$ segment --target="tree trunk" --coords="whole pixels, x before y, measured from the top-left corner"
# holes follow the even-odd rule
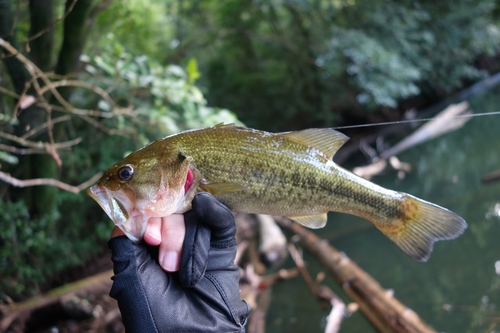
[[[15,12],[14,7],[17,1],[11,0],[0,0],[0,36],[17,49],[19,49],[17,41],[15,28],[14,25]],[[8,57],[3,59],[6,68],[12,80],[12,83],[17,94],[21,94],[29,77],[28,72],[22,63],[15,57]],[[2,49],[0,47],[0,54],[2,53]]]
[[[29,36],[31,37],[51,26],[54,20],[54,5],[53,0],[30,0],[29,4],[30,10],[30,23],[31,21]],[[42,71],[48,71],[51,69],[52,61],[53,39],[53,29],[49,29],[29,43],[30,47],[30,58]]]
[[[64,21],[64,38],[55,71],[57,74],[66,75],[76,71],[78,66],[80,56],[85,46],[87,30],[87,20],[91,11],[93,0],[78,0]],[[66,0],[66,11],[73,5],[74,0]],[[69,96],[63,94],[63,98]]]
[[[53,0],[30,0],[29,6],[30,10],[30,31],[29,36],[32,37],[41,32],[44,33],[33,39],[29,44],[30,51],[29,55],[31,61],[43,71],[49,71],[52,66],[53,34],[53,29],[49,29],[54,20],[54,5]],[[32,189],[33,194],[32,211],[35,215],[47,216],[52,223],[55,219],[57,209],[57,203],[56,198],[58,189],[50,186],[40,186]],[[25,156],[29,159],[30,173],[28,178],[58,178],[58,169],[55,161],[49,154],[44,155],[37,155]],[[20,116],[20,122],[22,129],[30,129],[40,125],[47,121],[47,111],[39,107],[33,106],[28,109],[23,111]],[[47,142],[49,137],[46,131],[35,138]]]

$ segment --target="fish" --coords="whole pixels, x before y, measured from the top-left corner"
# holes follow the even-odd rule
[[[408,194],[384,188],[353,174],[332,161],[333,156],[349,137],[331,128],[316,128],[289,132],[273,133],[230,124],[219,124],[212,127],[185,131],[158,139],[130,154],[107,170],[96,184],[90,187],[87,192],[101,207],[115,224],[134,242],[140,241],[146,229],[148,218],[161,217],[176,213],[183,213],[191,209],[191,201],[198,192],[208,192],[234,212],[266,214],[287,217],[300,224],[310,228],[320,228],[326,225],[329,211],[351,214],[368,220],[405,253],[418,261],[427,261],[436,241],[454,239],[464,232],[467,227],[465,220],[452,211]]]

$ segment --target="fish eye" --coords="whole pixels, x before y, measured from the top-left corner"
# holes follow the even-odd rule
[[[122,181],[127,181],[131,179],[133,175],[134,171],[134,170],[131,165],[128,165],[124,166],[119,169],[117,174],[119,179]]]

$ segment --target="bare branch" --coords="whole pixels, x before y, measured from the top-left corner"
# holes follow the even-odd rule
[[[59,168],[62,166],[62,161],[57,151],[53,146],[54,145],[46,145],[46,150],[49,155],[52,156],[56,163]]]
[[[17,187],[24,187],[45,185],[58,187],[59,188],[76,194],[88,187],[95,182],[102,176],[102,172],[98,173],[88,180],[81,184],[77,186],[73,186],[62,182],[58,180],[49,178],[42,178],[25,180],[21,180],[13,177],[9,174],[0,171],[0,179],[7,183]]]
[[[61,301],[61,299],[70,297],[80,291],[98,289],[109,290],[111,283],[111,277],[114,273],[110,270],[105,272],[53,289],[45,294],[36,296],[23,302],[6,305],[0,305],[0,313],[2,314],[2,318],[0,321],[0,331],[6,332],[13,321],[22,315]]]
[[[17,99],[17,98],[21,97],[18,94],[13,91],[7,89],[1,86],[0,87],[0,92],[1,92],[12,97]]]
[[[49,90],[52,90],[53,88],[65,86],[73,86],[82,87],[90,90],[94,92],[102,97],[113,107],[115,107],[115,102],[111,98],[106,91],[95,85],[86,82],[75,80],[69,80],[63,79],[63,80],[52,82],[48,85],[42,88],[40,92],[43,94]]]
[[[288,246],[289,251],[292,258],[296,264],[300,272],[308,286],[312,292],[315,296],[318,296],[318,287],[314,282],[308,272],[305,266],[305,264],[303,260],[296,247],[291,243],[289,243]]]
[[[63,142],[51,144],[45,143],[45,146],[51,146],[55,149],[65,148],[73,146],[79,144],[82,140],[81,136],[80,138],[79,136],[78,138],[71,140]]]
[[[127,131],[122,130],[118,130],[110,129],[100,123],[94,119],[88,116],[84,115],[80,115],[80,117],[92,125],[109,135],[118,135],[125,136],[126,132]]]
[[[49,126],[50,125],[46,122],[32,129],[28,132],[21,136],[22,139],[26,139],[43,130]],[[70,119],[70,117],[69,115],[65,115],[51,120],[51,124],[53,125],[60,122],[66,121]]]
[[[81,137],[68,141],[60,143],[55,143],[53,144],[41,142],[37,142],[24,139],[11,134],[0,131],[0,137],[4,138],[8,140],[16,142],[24,146],[33,148],[46,149],[46,146],[49,145],[53,146],[53,148],[57,149],[64,148],[76,145],[82,141]]]
[[[51,82],[42,70],[41,70],[34,64],[5,40],[0,37],[0,46],[8,51],[24,64],[28,71],[32,77],[40,77],[44,81],[45,85],[50,87],[50,90],[61,105],[65,106],[68,110],[72,110],[73,106],[66,101],[59,93],[55,88],[51,87]],[[41,89],[38,84],[37,80],[33,80],[33,84],[40,98],[43,98],[43,96],[39,94],[39,90]]]
[[[94,116],[104,118],[112,118],[117,115],[125,115],[130,117],[134,117],[141,113],[140,111],[135,111],[128,109],[116,109],[112,112],[106,112],[94,110],[90,110],[75,108],[72,110],[68,110],[64,107],[56,105],[49,104],[52,109],[58,111],[64,112],[68,112],[72,114],[83,116]]]
[[[39,149],[28,149],[18,148],[13,146],[5,145],[0,143],[0,150],[2,150],[6,151],[20,155],[35,154],[45,154],[46,152],[45,150]]]
[[[25,82],[24,87],[13,110],[12,118],[17,118],[19,108],[20,108],[22,101],[26,96],[29,88],[34,80],[36,80],[36,78],[35,77],[31,77],[30,79]]]

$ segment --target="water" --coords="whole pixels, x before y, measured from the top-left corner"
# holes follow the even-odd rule
[[[371,180],[385,187],[409,193],[452,210],[465,218],[470,226],[463,235],[456,240],[437,242],[430,260],[426,263],[416,262],[405,255],[368,222],[358,218],[342,214],[330,214],[328,226],[316,232],[356,262],[385,288],[394,290],[396,298],[416,312],[425,321],[439,332],[500,332],[500,181],[484,185],[479,179],[486,173],[500,169],[500,116],[473,118],[461,129],[414,148],[398,156],[402,161],[411,163],[413,171],[400,181],[393,173]],[[267,320],[266,332],[323,332],[329,308],[320,306],[300,277],[280,284],[273,287],[270,309]],[[500,87],[469,99],[472,108],[476,113],[500,110]],[[356,313],[343,321],[341,332],[377,332],[361,313]],[[323,269],[310,254],[304,253],[308,268],[313,276]],[[346,301],[351,302],[332,278],[323,281]],[[288,267],[293,267],[293,262],[287,262]]]

